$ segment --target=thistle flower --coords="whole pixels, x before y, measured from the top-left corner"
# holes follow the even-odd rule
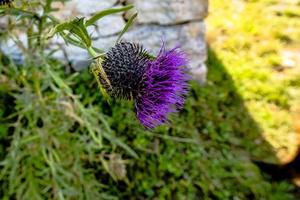
[[[179,110],[183,107],[188,90],[188,84],[189,76],[185,67],[188,63],[186,55],[178,48],[167,51],[162,47],[160,52],[156,58],[152,58],[140,45],[126,42],[121,42],[111,49],[106,55],[102,65],[107,76],[110,82],[110,86],[102,77],[99,77],[100,82],[106,90],[111,96],[123,99],[135,99],[135,104],[136,116],[144,127],[149,128],[153,128],[167,121],[168,115]]]
[[[151,61],[147,64],[147,67],[140,83],[139,94],[136,100],[135,104],[137,116],[141,123],[147,128],[152,128],[167,121],[168,114],[180,110],[183,106],[188,90],[188,83],[189,77],[186,72],[188,71],[183,67],[187,65],[187,57],[179,48],[175,48],[169,51],[168,52],[163,47],[155,60]]]

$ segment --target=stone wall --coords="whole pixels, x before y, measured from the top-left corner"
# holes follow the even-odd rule
[[[198,81],[204,82],[206,77],[206,70],[205,61],[207,56],[205,38],[205,25],[203,21],[207,14],[208,10],[208,0],[84,0],[72,0],[63,5],[58,5],[61,9],[56,15],[62,19],[70,19],[75,16],[88,16],[100,10],[131,3],[135,5],[138,16],[133,27],[124,35],[123,40],[142,43],[145,48],[155,54],[160,50],[163,40],[168,48],[171,48],[179,44],[189,55],[191,62],[190,68]],[[127,14],[123,15],[120,14],[106,17],[100,20],[95,27],[91,27],[90,31],[94,40],[94,46],[106,50],[113,45],[119,33],[126,23]],[[69,45],[66,50],[68,57],[73,62],[73,67],[79,70],[87,66],[85,61],[88,56],[85,51]],[[63,53],[57,52],[56,57],[62,57]]]
[[[207,14],[208,6],[208,0],[71,0],[64,4],[56,2],[55,6],[60,10],[54,14],[61,20],[66,20],[82,16],[90,16],[94,13],[107,8],[122,6],[129,4],[134,4],[138,16],[133,27],[123,36],[123,40],[141,43],[148,50],[155,55],[158,53],[164,40],[167,48],[171,48],[179,45],[189,54],[191,71],[199,82],[205,82],[206,74],[206,68],[205,64],[206,56],[206,44],[204,39],[205,31],[205,25],[203,21]],[[106,17],[97,22],[96,26],[89,27],[89,31],[92,35],[94,46],[101,49],[108,50],[115,42],[119,34],[125,25],[127,18],[131,13],[119,14]],[[64,49],[56,52],[54,56],[59,59],[63,60],[67,59],[74,69],[78,71],[88,66],[90,61],[87,51],[71,45],[65,45],[63,40],[58,37],[54,37],[52,41],[52,48]],[[7,45],[0,44],[7,50],[5,52],[12,51],[15,55],[17,51],[10,40]]]

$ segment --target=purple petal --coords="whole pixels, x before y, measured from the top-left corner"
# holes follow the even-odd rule
[[[170,113],[178,111],[183,107],[188,90],[188,81],[190,77],[187,73],[187,68],[188,60],[186,54],[177,47],[167,52],[163,47],[155,60],[149,62],[141,82],[141,88],[136,100],[135,104],[137,117],[146,128],[153,128],[167,121]]]

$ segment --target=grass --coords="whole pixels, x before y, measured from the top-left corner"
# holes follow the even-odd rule
[[[210,6],[210,14],[207,20],[208,27],[207,38],[209,43],[208,62],[208,81],[204,87],[193,83],[185,108],[178,115],[172,116],[172,123],[159,127],[152,131],[146,131],[135,119],[132,102],[113,101],[109,105],[102,97],[97,88],[97,84],[88,70],[78,74],[65,74],[63,66],[58,63],[49,61],[51,66],[29,64],[25,67],[15,66],[2,59],[0,66],[0,130],[1,150],[0,197],[19,199],[217,199],[296,199],[293,193],[295,187],[287,181],[271,182],[252,161],[257,160],[276,163],[288,162],[298,149],[297,135],[293,127],[292,114],[298,109],[300,93],[300,80],[299,63],[292,66],[285,56],[288,52],[299,52],[300,24],[298,11],[300,6],[296,1],[277,1],[273,0],[247,1],[235,0],[231,2],[218,0],[212,0]]]
[[[259,1],[234,1],[234,6],[230,4],[226,5],[223,1],[211,1],[211,13],[207,21],[208,25],[208,39],[212,48],[223,62],[228,72],[234,81],[238,92],[242,97],[251,115],[262,128],[262,135],[272,147],[279,162],[286,162],[290,160],[298,150],[299,141],[298,136],[294,129],[292,117],[296,113],[299,108],[299,89],[296,82],[299,82],[299,68],[300,64],[297,58],[300,54],[300,32],[297,28],[300,24],[297,9],[299,15],[299,4],[295,1],[280,1],[263,0]],[[270,156],[262,155],[260,159],[266,160]],[[286,54],[293,54],[291,58],[287,58]],[[287,65],[287,60],[292,62],[291,66]],[[293,15],[283,13],[294,13]]]

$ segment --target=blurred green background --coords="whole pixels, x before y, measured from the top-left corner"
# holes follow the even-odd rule
[[[135,118],[132,102],[113,101],[109,105],[100,94],[97,84],[88,69],[80,73],[66,74],[64,66],[48,57],[40,58],[39,64],[29,62],[24,66],[17,66],[1,51],[0,77],[0,196],[4,199],[205,199],[268,199],[272,200],[299,199],[298,188],[289,180],[274,181],[252,161],[258,161],[276,164],[284,164],[290,162],[298,152],[299,136],[294,125],[299,123],[300,93],[300,2],[296,0],[210,0],[210,13],[206,21],[207,26],[208,56],[208,79],[206,85],[201,86],[193,82],[185,107],[178,115],[172,116],[172,122],[147,132]]]

